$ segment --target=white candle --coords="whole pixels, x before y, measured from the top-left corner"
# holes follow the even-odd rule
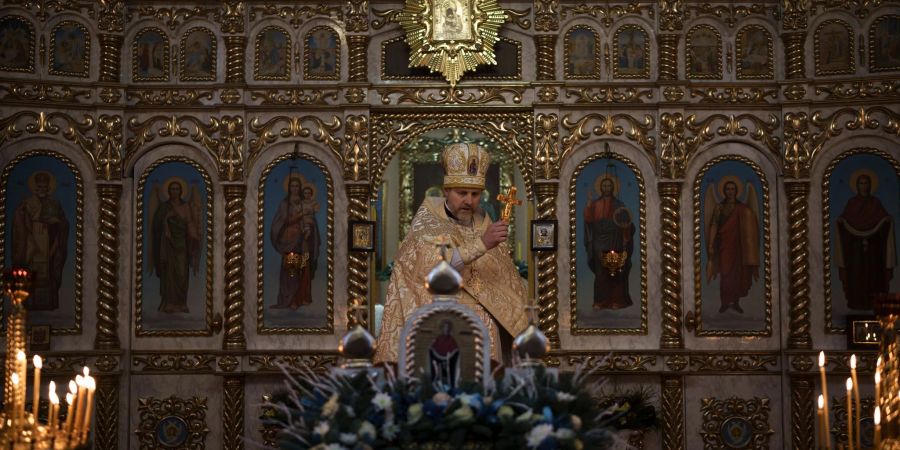
[[[853,450],[854,448],[853,422],[852,417],[852,402],[853,380],[849,376],[846,380],[847,416],[847,433],[848,439],[847,446],[847,450]]]
[[[856,410],[854,422],[855,438],[855,445],[857,449],[861,449],[860,425],[861,415],[860,399],[859,390],[859,386],[856,367],[857,367],[857,359],[855,354],[852,354],[850,360],[851,372],[851,376],[853,383],[853,393],[855,406]]]
[[[57,428],[56,424],[57,420],[57,413],[59,406],[59,398],[55,391],[56,390],[51,390],[49,394],[50,406],[48,416],[48,429],[51,434],[55,433]]]
[[[68,433],[70,430],[73,417],[72,413],[73,409],[74,401],[74,395],[70,392],[66,394],[67,409],[67,413],[66,417],[65,424],[62,430],[64,433]]]
[[[81,442],[83,445],[86,441],[91,421],[92,407],[93,396],[96,388],[95,378],[87,376],[85,380],[87,395],[85,413],[81,429]]]
[[[824,449],[825,447],[825,440],[826,432],[824,428],[824,399],[821,393],[818,397],[817,422],[818,430],[818,435],[817,433],[819,443],[817,448]]]
[[[70,379],[69,384],[69,394],[67,394],[67,401],[68,405],[66,422],[64,431],[67,433],[71,433],[74,420],[75,412],[75,408],[77,404],[77,394],[78,388],[76,382]]]
[[[57,400],[56,406],[57,408],[57,412],[58,414],[59,402],[59,398],[56,392],[56,383],[51,380],[48,384],[48,399],[50,399],[52,403],[52,397],[56,396]],[[48,425],[50,424],[50,420],[53,416],[52,404],[51,404],[50,415],[48,418]],[[56,430],[51,427],[51,432]]]
[[[14,422],[18,420],[20,405],[18,405],[18,397],[13,394],[12,403],[13,416]],[[18,373],[13,373],[10,378],[11,379],[12,389],[13,393],[19,392],[18,391],[20,381]]]
[[[874,411],[873,417],[874,421],[874,445],[876,449],[879,448],[881,436],[880,426],[881,416],[880,406],[875,406]]]
[[[86,402],[86,388],[84,383],[84,377],[80,375],[76,375],[77,394],[75,398],[73,427],[72,432],[75,440],[79,439],[77,437],[81,431],[80,429],[84,412],[84,405]]]
[[[39,406],[39,402],[40,394],[39,396],[40,386],[40,374],[42,366],[42,360],[40,356],[36,355],[33,357],[34,369],[33,394],[33,404],[32,413],[34,417],[35,422],[39,421],[38,420]]]
[[[881,378],[880,369],[876,369],[874,377],[875,388],[874,386],[875,394],[875,402],[876,406],[880,405],[880,386]]]
[[[818,359],[818,362],[820,370],[822,390],[822,394],[824,399],[824,417],[826,433],[830,433],[830,413],[828,405],[828,396],[827,389],[826,372],[825,368],[826,362],[824,351],[820,351]],[[830,438],[826,442],[826,449],[830,449]]]

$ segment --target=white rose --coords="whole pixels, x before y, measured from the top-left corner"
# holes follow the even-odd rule
[[[380,411],[390,411],[392,407],[392,401],[391,397],[387,394],[383,393],[377,393],[372,400],[373,405]]]
[[[318,435],[321,436],[325,436],[328,432],[330,430],[330,426],[327,422],[321,421],[314,427],[313,432],[313,433]]]
[[[361,425],[358,431],[359,437],[365,440],[374,440],[377,434],[377,430],[375,428],[373,424],[368,421],[364,421]]]

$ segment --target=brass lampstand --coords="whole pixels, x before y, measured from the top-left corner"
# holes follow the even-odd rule
[[[876,421],[876,429],[875,448],[882,450],[900,450],[900,396],[900,352],[900,336],[898,328],[900,324],[900,293],[874,294],[874,310],[881,324],[882,330],[879,348],[879,356],[876,372],[879,376],[879,381],[876,385],[876,405],[880,410],[880,424]]]
[[[5,407],[0,416],[0,449],[19,450],[68,450],[85,446],[89,432],[93,399],[96,383],[85,366],[84,373],[69,383],[70,392],[66,397],[69,406],[65,418],[59,416],[59,398],[55,389],[55,383],[50,382],[49,397],[50,401],[47,424],[38,421],[38,409],[40,393],[40,373],[43,363],[39,356],[34,356],[33,397],[31,412],[26,410],[27,360],[25,350],[26,311],[24,303],[30,294],[34,276],[27,269],[9,269],[3,275],[4,290],[12,305],[7,324],[7,343],[4,379],[4,391]]]
[[[300,272],[308,263],[310,255],[308,252],[300,253],[294,252],[290,252],[285,255],[284,263],[287,269],[288,274],[291,278],[298,276]]]
[[[603,253],[602,265],[608,270],[610,276],[615,276],[620,273],[623,269],[628,256],[628,251],[618,251],[611,250]]]

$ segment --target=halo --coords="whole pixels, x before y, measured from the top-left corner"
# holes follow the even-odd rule
[[[163,190],[165,194],[167,202],[169,200],[168,193],[168,188],[171,183],[179,183],[182,190],[182,196],[186,195],[189,193],[188,189],[188,185],[186,181],[182,178],[178,176],[172,176],[164,181],[163,186]]]
[[[858,169],[851,174],[849,181],[850,188],[854,194],[858,194],[857,189],[857,182],[859,177],[863,175],[867,175],[871,182],[870,195],[874,195],[878,187],[879,182],[878,177],[872,170],[868,169]]]
[[[732,182],[736,185],[737,190],[735,198],[740,198],[743,192],[744,186],[739,177],[732,175],[727,175],[722,177],[717,186],[717,191],[719,194],[721,199],[725,198],[724,187],[728,182]]]
[[[301,194],[304,189],[309,188],[313,191],[312,198],[315,198],[317,194],[317,186],[313,183],[309,182],[305,177],[298,173],[293,173],[284,179],[283,184],[283,188],[286,194],[289,192],[289,183],[292,178],[295,178],[299,180],[301,184]]]
[[[48,191],[48,195],[53,194],[57,186],[57,180],[55,176],[50,172],[45,170],[39,170],[32,173],[29,177],[27,181],[27,185],[29,189],[34,194],[36,190],[36,176],[39,174],[46,174],[49,178]]]
[[[608,179],[612,181],[614,186],[613,193],[614,196],[618,197],[620,188],[620,183],[618,177],[607,173],[596,177],[594,183],[594,187],[595,191],[598,195],[602,195],[601,186],[603,180]]]

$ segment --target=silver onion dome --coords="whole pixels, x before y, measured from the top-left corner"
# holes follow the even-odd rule
[[[349,368],[370,367],[376,348],[376,340],[365,328],[358,324],[344,335],[339,344],[338,351],[343,361],[342,367]]]
[[[549,352],[550,348],[549,342],[546,337],[534,323],[530,323],[513,341],[512,349],[518,366],[527,367],[541,365],[543,357]]]
[[[463,281],[461,276],[447,261],[442,259],[429,273],[426,278],[426,287],[432,295],[445,296],[454,296],[458,294],[462,286]]]

